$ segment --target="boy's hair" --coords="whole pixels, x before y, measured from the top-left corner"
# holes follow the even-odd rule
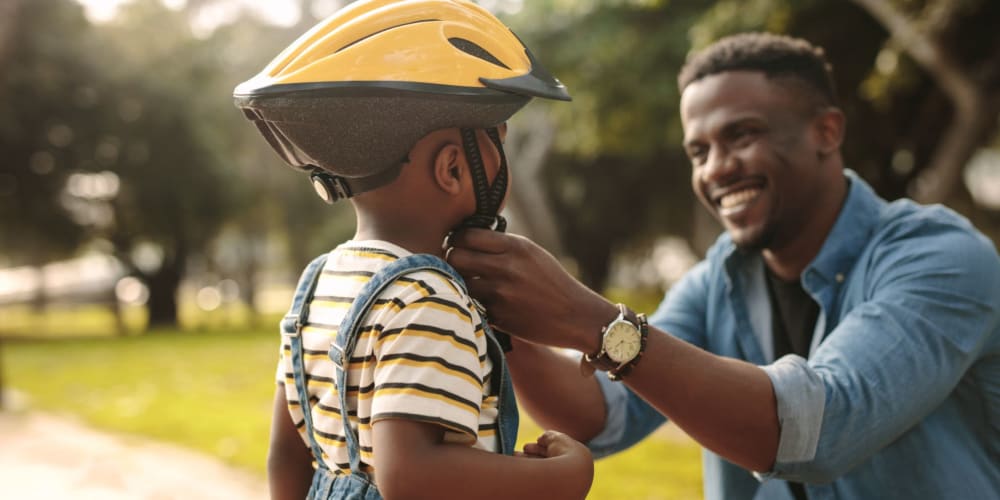
[[[785,77],[792,78],[805,85],[825,106],[837,106],[838,102],[832,76],[832,68],[822,48],[813,45],[802,39],[768,33],[741,33],[720,39],[706,48],[690,56],[678,75],[678,86],[682,92],[690,84],[705,77],[723,72],[745,70],[762,72],[769,78]]]

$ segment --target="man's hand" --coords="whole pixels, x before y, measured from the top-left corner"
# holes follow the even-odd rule
[[[521,236],[480,229],[470,228],[455,233],[446,242],[446,260],[463,275],[471,295],[487,307],[490,322],[500,330],[533,342],[576,349],[585,352],[595,352],[598,348],[599,332],[617,313],[616,307],[571,276],[550,253],[530,240]]]

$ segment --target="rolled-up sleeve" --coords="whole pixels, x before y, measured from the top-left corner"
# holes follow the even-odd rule
[[[809,367],[804,358],[793,354],[782,357],[774,363],[763,367],[773,386],[777,404],[777,412],[780,428],[780,436],[776,459],[777,464],[792,463],[802,462],[812,460],[815,456],[820,434],[825,406],[825,389],[822,379]],[[765,474],[761,478],[769,476]]]
[[[604,428],[602,432],[589,441],[588,445],[595,457],[599,458],[610,454],[617,450],[618,444],[622,442],[625,433],[626,409],[628,398],[628,389],[622,384],[612,382],[604,376],[596,374],[604,398],[607,411]]]
[[[941,233],[932,238],[911,237],[884,244],[871,263],[870,273],[857,303],[846,305],[846,313],[808,361],[789,355],[764,368],[774,385],[781,431],[774,469],[763,476],[819,483],[832,481],[892,443],[936,409],[952,393],[976,358],[998,321],[997,298],[1000,294],[1000,271],[995,250],[968,233],[948,231],[949,248],[945,248]]]
[[[605,429],[587,443],[596,459],[627,449],[636,444],[664,423],[667,419],[655,409],[621,383],[610,381],[604,373],[598,373],[596,376],[604,396],[607,411]]]

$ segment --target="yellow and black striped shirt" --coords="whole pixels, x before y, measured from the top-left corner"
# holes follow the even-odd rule
[[[373,455],[371,425],[380,419],[401,418],[437,424],[446,428],[446,440],[496,452],[500,448],[496,439],[497,395],[490,393],[491,362],[487,355],[487,341],[481,316],[472,301],[450,277],[440,272],[423,270],[403,277],[385,288],[360,326],[357,345],[349,363],[347,385],[350,426],[359,430],[362,465],[370,469]],[[339,325],[359,290],[378,269],[410,252],[384,241],[347,241],[330,253],[318,282],[303,335],[309,404],[316,435],[329,468],[350,473],[335,381],[335,366],[327,355]],[[285,386],[291,416],[305,438],[304,419],[294,384],[289,343],[283,339],[276,380]]]

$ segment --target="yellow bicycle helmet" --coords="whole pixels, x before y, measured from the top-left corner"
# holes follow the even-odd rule
[[[361,0],[349,5],[313,27],[277,56],[261,73],[236,87],[233,99],[283,159],[294,167],[322,175],[330,187],[324,198],[330,202],[384,185],[396,178],[409,150],[422,136],[442,128],[490,129],[507,120],[533,97],[571,100],[563,84],[541,67],[519,38],[484,8],[465,0]]]

